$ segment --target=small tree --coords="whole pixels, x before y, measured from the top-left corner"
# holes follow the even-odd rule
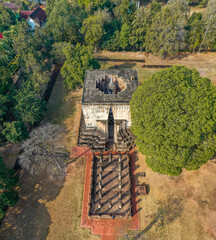
[[[24,84],[21,89],[16,91],[14,97],[16,101],[15,107],[14,108],[14,112],[16,117],[21,119],[24,123],[27,123],[34,124],[40,121],[44,113],[45,109],[45,102],[39,99],[36,91],[34,91],[30,84]]]
[[[14,171],[13,170],[6,167],[3,161],[2,157],[0,157],[0,219],[2,219],[5,213],[5,210],[6,206],[11,206],[15,205],[18,200],[18,194],[14,189],[15,186],[18,181],[18,175],[14,175]]]
[[[86,70],[96,69],[100,68],[100,66],[97,60],[96,61],[93,55],[93,48],[90,46],[85,46],[78,43],[74,49],[72,46],[67,46],[67,47],[63,49],[63,51],[66,56],[66,60],[61,70],[61,74],[65,79],[65,83],[70,89],[74,88],[78,85],[83,85]]]
[[[56,178],[60,178],[65,175],[65,169],[66,165],[65,162],[67,159],[69,154],[62,146],[62,139],[64,131],[64,128],[59,125],[51,124],[46,125],[42,126],[35,129],[31,132],[28,139],[22,145],[23,149],[23,153],[19,156],[19,164],[33,175],[37,175],[43,172],[45,172]]]
[[[120,43],[120,47],[125,51],[129,46],[129,40],[131,32],[131,30],[130,25],[129,25],[126,23],[124,23],[121,29],[120,36],[120,40],[119,38]]]
[[[133,95],[130,103],[132,120],[132,131],[137,137],[136,143],[143,154],[147,155],[146,162],[150,168],[154,171],[171,175],[177,175],[181,173],[182,169],[193,170],[197,169],[203,164],[213,157],[216,151],[216,87],[206,78],[200,77],[198,72],[182,66],[173,66],[173,67],[157,72],[141,86],[137,90]]]
[[[83,25],[80,32],[84,34],[85,41],[87,45],[90,45],[94,47],[96,52],[97,50],[97,48],[101,46],[103,36],[105,33],[104,28],[104,24],[109,22],[111,21],[111,17],[109,13],[106,11],[99,11],[92,15],[88,17],[88,18],[84,20]]]
[[[14,121],[12,122],[7,122],[3,123],[4,128],[2,132],[5,137],[8,141],[14,142],[14,143],[23,141],[24,140],[28,137],[28,133],[27,129],[24,124],[23,122],[19,121]]]

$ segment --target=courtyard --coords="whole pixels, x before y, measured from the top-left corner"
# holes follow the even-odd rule
[[[144,157],[139,153],[135,161],[135,168],[134,173],[136,181],[140,184],[145,183],[150,185],[149,196],[138,196],[138,203],[140,228],[136,230],[123,231],[123,235],[117,238],[122,239],[154,239],[171,240],[175,239],[198,240],[212,240],[216,238],[215,226],[216,222],[216,212],[215,197],[216,193],[215,184],[216,165],[214,161],[210,161],[198,170],[188,172],[184,171],[179,177],[171,177],[155,173],[145,164]],[[64,183],[55,183],[42,178],[33,178],[25,172],[21,173],[21,187],[18,188],[20,199],[16,206],[9,209],[2,225],[0,234],[2,238],[6,240],[13,239],[49,239],[53,240],[66,239],[101,239],[100,234],[87,228],[83,228],[79,225],[85,223],[81,221],[82,213],[83,196],[84,191],[87,158],[84,155],[79,157],[73,158],[67,170],[67,175]],[[49,103],[47,115],[44,117],[49,121],[65,125],[68,131],[65,137],[65,144],[68,149],[75,145],[78,138],[79,120],[81,116],[81,106],[80,102],[82,93],[81,89],[77,91],[69,92],[64,89],[61,78],[59,78],[56,84]],[[216,59],[215,54],[211,53],[207,59],[206,54],[200,54],[188,56],[179,60],[167,61],[167,63],[182,64],[191,67],[195,67],[200,71],[202,75],[209,77],[215,84],[216,74],[215,63]],[[144,69],[140,67],[140,63],[131,66],[138,69],[139,77],[146,74],[150,75],[159,69]],[[114,67],[115,63],[108,62],[101,67]],[[146,172],[146,178],[140,175],[141,172]],[[147,59],[155,59],[156,58],[148,55]],[[110,221],[118,221],[109,218]]]

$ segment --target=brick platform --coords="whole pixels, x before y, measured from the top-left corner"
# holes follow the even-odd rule
[[[133,217],[129,219],[91,219],[88,215],[88,211],[89,211],[88,207],[90,192],[91,173],[92,161],[92,157],[93,155],[91,151],[87,151],[83,149],[82,153],[86,156],[86,167],[85,180],[84,191],[83,202],[81,222],[81,227],[87,228],[91,228],[91,233],[94,234],[101,235],[101,240],[116,240],[118,235],[122,235],[126,234],[128,230],[139,230],[139,224],[138,207],[136,191],[135,180],[134,171],[135,173],[135,151],[133,148],[129,153],[131,161],[131,171],[132,177],[131,175],[132,195],[132,205]],[[116,152],[112,152],[113,155],[118,153]]]

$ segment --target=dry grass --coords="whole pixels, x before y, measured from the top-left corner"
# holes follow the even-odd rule
[[[78,133],[81,114],[81,103],[82,89],[77,89],[73,91],[68,90],[67,88],[63,86],[63,79],[59,76],[52,93],[47,106],[47,111],[42,123],[49,122],[62,125],[66,127],[66,132],[63,145],[70,151],[71,147],[77,144]]]
[[[145,163],[145,157],[139,153],[139,159],[136,164],[137,168],[136,173],[142,172],[146,172],[146,177],[138,177],[138,182],[141,183],[146,182],[150,187],[149,196],[139,196],[140,201],[139,206],[140,210],[140,218],[141,232],[130,232],[129,235],[130,239],[140,239],[175,240],[212,240],[216,239],[216,203],[215,199],[216,193],[215,179],[216,169],[216,164],[211,161],[196,171],[184,171],[179,177],[171,177],[153,172]]]
[[[216,53],[205,53],[189,54],[183,53],[185,54],[180,54],[178,58],[170,59],[163,59],[163,60],[159,57],[144,53],[138,52],[113,52],[103,51],[95,55],[101,58],[118,59],[141,59],[145,60],[145,64],[152,65],[162,65],[160,64],[169,65],[183,65],[189,68],[194,68],[199,71],[201,76],[209,77],[213,83],[216,84]],[[138,69],[140,84],[152,75],[151,74],[160,69],[145,69],[141,67],[142,63],[135,63],[131,65],[133,63],[121,63],[120,67],[122,66],[134,68]],[[106,62],[104,67],[102,64],[102,67],[109,68],[115,65],[118,65],[118,63]]]
[[[51,217],[52,224],[50,226],[48,235],[46,240],[74,239],[74,240],[78,239],[82,240],[86,239],[86,240],[90,239],[95,240],[100,238],[90,234],[90,229],[84,229],[80,227],[81,214],[83,191],[84,180],[85,174],[85,158],[80,158],[68,168],[68,172],[64,186],[61,191],[55,200],[45,203],[45,205]]]
[[[20,177],[20,185],[18,188],[20,198],[17,204],[9,209],[3,222],[0,233],[1,239],[8,240],[16,239],[23,240],[31,240],[56,239],[60,240],[73,239],[78,239],[82,240],[86,239],[98,239],[98,236],[90,236],[90,229],[84,229],[80,227],[80,220],[81,214],[85,167],[84,159],[78,159],[72,162],[67,170],[68,172],[65,181],[60,183],[51,181],[44,175],[37,176],[33,177],[23,171]],[[48,104],[46,116],[44,118],[42,124],[48,121],[54,123],[61,124],[66,127],[66,132],[63,144],[68,149],[77,144],[80,116],[81,118],[81,102],[82,88],[75,91],[69,91],[63,87],[63,83],[60,76],[57,81]]]

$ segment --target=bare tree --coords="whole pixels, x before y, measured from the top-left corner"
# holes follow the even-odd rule
[[[28,139],[22,145],[23,149],[23,153],[19,156],[19,163],[22,167],[28,171],[33,175],[37,175],[42,172],[46,172],[54,178],[62,178],[65,174],[66,161],[70,154],[62,147],[62,140],[64,129],[62,126],[49,123],[45,125],[37,128],[33,130],[30,134]]]

